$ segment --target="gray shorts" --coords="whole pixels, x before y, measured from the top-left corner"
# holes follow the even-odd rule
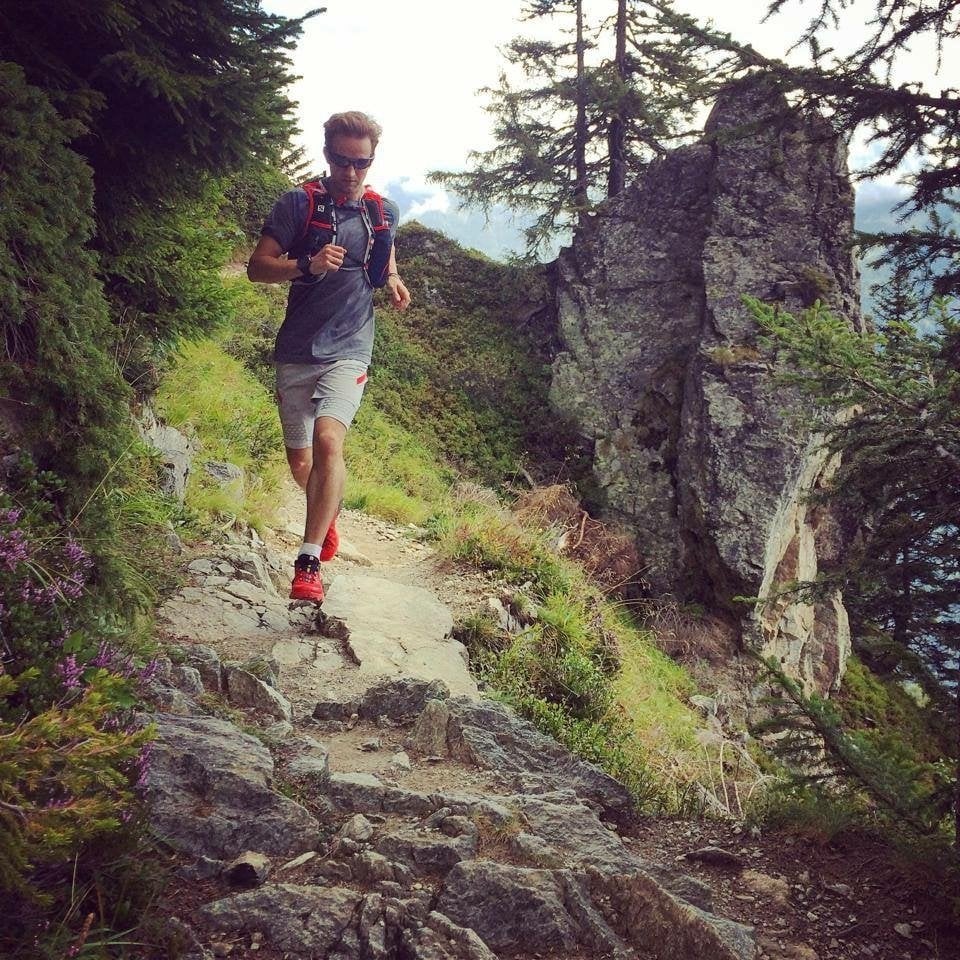
[[[349,427],[359,407],[367,379],[367,365],[360,360],[346,359],[317,364],[276,363],[276,393],[285,446],[292,449],[310,448],[313,443],[314,422],[319,417],[330,417]]]

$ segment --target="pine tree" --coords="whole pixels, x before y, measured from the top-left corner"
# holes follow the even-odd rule
[[[39,0],[30,4],[0,3],[0,59],[18,62],[30,84],[45,92],[63,118],[78,125],[70,146],[88,162],[94,173],[96,233],[93,243],[114,317],[122,320],[124,341],[139,343],[140,358],[131,357],[128,375],[137,381],[151,365],[153,351],[187,331],[205,328],[225,315],[217,272],[224,245],[217,243],[216,217],[219,202],[210,180],[244,169],[278,167],[294,129],[285,89],[290,80],[288,53],[309,14],[294,20],[263,12],[259,0],[201,0],[188,4],[170,0]]]
[[[874,804],[883,818],[917,835],[934,835],[941,831],[944,820],[951,810],[953,793],[948,770],[942,765],[912,756],[909,750],[892,748],[890,743],[868,731],[851,731],[844,728],[838,708],[829,701],[806,691],[771,658],[761,663],[772,690],[767,700],[768,716],[751,730],[757,736],[772,736],[773,753],[785,763],[795,787],[828,787],[835,795],[844,792],[861,792]]]
[[[798,318],[757,302],[751,303],[758,321],[779,348],[790,373],[785,378],[810,394],[819,413],[817,425],[829,449],[840,455],[837,472],[820,496],[860,522],[859,534],[846,551],[839,578],[856,636],[867,635],[870,624],[879,625],[888,639],[880,652],[859,642],[861,653],[883,657],[885,673],[919,682],[927,692],[945,730],[954,727],[954,761],[960,758],[960,447],[960,322],[946,302],[937,301],[933,315],[918,317],[902,276],[881,302],[886,311],[880,331],[863,337],[818,306]],[[960,769],[954,783],[954,811],[960,840]],[[807,584],[814,592],[823,584]]]
[[[435,171],[430,177],[454,190],[465,204],[490,210],[499,205],[536,213],[535,224],[527,231],[528,252],[532,253],[566,230],[582,225],[598,202],[623,190],[630,172],[665,150],[665,142],[677,136],[680,123],[689,118],[698,71],[687,54],[687,41],[673,34],[648,10],[648,4],[631,0],[616,0],[612,15],[595,29],[585,22],[581,0],[535,0],[526,7],[528,20],[569,18],[568,39],[558,42],[517,37],[504,50],[509,65],[528,82],[522,86],[503,73],[497,88],[480,91],[489,95],[496,145],[490,150],[471,153],[472,170],[464,172]],[[602,55],[607,45],[613,45],[609,56]]]
[[[43,92],[26,83],[22,70],[16,64],[0,63],[0,178],[5,196],[0,208],[0,326],[4,350],[0,357],[0,391],[7,400],[9,420],[34,436],[34,452],[43,463],[55,466],[71,480],[69,494],[75,511],[102,475],[104,461],[111,463],[131,440],[127,404],[129,390],[117,372],[113,356],[113,332],[103,288],[97,277],[98,257],[87,247],[93,232],[93,175],[87,163],[66,145],[77,131],[76,125],[60,118]]]

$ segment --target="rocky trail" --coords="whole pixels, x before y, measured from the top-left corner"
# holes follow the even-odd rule
[[[831,896],[850,899],[829,939],[819,935],[821,906],[805,898],[798,882],[726,825],[637,822],[626,789],[481,693],[467,666],[466,650],[450,636],[455,614],[473,609],[496,589],[483,575],[442,569],[430,550],[401,528],[347,510],[341,517],[342,555],[324,568],[328,594],[322,613],[286,601],[290,560],[303,524],[294,505],[274,537],[198,547],[184,560],[187,582],[159,611],[168,650],[153,690],[158,735],[148,771],[153,830],[177,862],[162,905],[180,955],[196,960],[219,956],[339,960],[486,960],[493,957],[628,958],[739,960],[770,958],[937,956],[917,916],[906,916],[899,934],[889,927],[896,953],[882,945],[861,950],[856,892],[838,880]],[[729,858],[691,857],[711,830]]]

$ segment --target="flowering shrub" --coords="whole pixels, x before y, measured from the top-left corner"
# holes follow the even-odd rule
[[[126,681],[101,669],[88,680],[76,698],[52,707],[19,724],[0,723],[0,865],[0,887],[30,899],[45,901],[51,896],[32,888],[32,876],[39,867],[71,860],[83,845],[117,828],[137,813],[136,787],[143,785],[151,731],[118,722],[112,706]],[[0,675],[0,698],[16,693],[17,681],[8,675]]]
[[[0,949],[30,939],[50,921],[44,914],[61,909],[57,902],[72,895],[73,883],[58,884],[65,869],[95,870],[101,843],[136,817],[139,805],[138,790],[145,782],[152,733],[134,720],[138,689],[153,677],[155,662],[141,667],[111,639],[84,600],[92,561],[79,541],[60,535],[52,522],[35,512],[29,516],[0,498],[0,887],[12,905],[11,921],[0,934]]]
[[[131,655],[122,653],[113,641],[101,638],[111,630],[81,603],[93,562],[78,540],[42,532],[30,538],[22,510],[0,504],[0,670],[18,679],[17,687],[0,698],[0,719],[13,720],[29,716],[82,691],[99,669],[127,678],[129,684],[111,689],[117,707],[131,707],[135,688],[153,678],[155,663],[138,670]]]

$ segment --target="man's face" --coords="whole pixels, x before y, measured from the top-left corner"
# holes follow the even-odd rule
[[[364,181],[370,167],[359,169],[353,165],[341,166],[337,161],[341,162],[346,159],[368,159],[373,157],[373,147],[369,136],[357,137],[346,135],[338,135],[333,138],[329,148],[325,148],[324,153],[329,165],[332,191],[335,195],[342,195],[354,201],[362,195]]]

